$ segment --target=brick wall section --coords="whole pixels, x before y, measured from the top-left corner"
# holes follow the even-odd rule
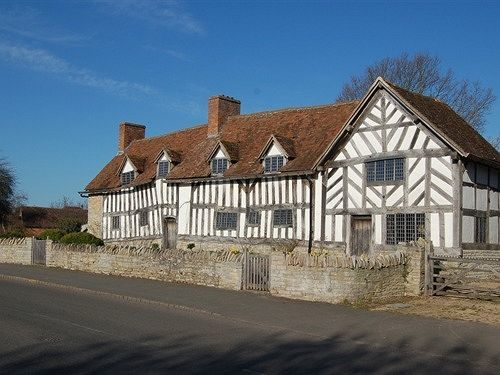
[[[102,238],[102,228],[103,206],[103,196],[101,195],[88,196],[88,222],[87,227],[88,232],[99,238]]]
[[[78,245],[47,244],[47,266],[97,273],[161,280],[171,282],[179,282],[217,287],[237,290],[241,289],[241,278],[242,270],[241,255],[237,255],[227,252],[207,252],[176,250],[168,250],[156,251],[149,249],[138,249],[123,247],[101,247]]]
[[[33,238],[14,238],[12,239],[0,239],[0,263],[12,263],[28,265],[32,265],[32,250]]]
[[[274,252],[271,259],[271,293],[288,298],[335,303],[346,301],[351,302],[366,300],[380,300],[403,296],[406,294],[406,272],[405,267],[406,257],[402,254],[383,256],[372,262],[368,260],[357,263],[350,257],[334,257],[307,255],[301,255],[293,259],[294,255],[285,255]]]

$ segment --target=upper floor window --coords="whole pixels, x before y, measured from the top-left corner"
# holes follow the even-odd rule
[[[372,161],[366,163],[367,179],[368,182],[401,181],[404,179],[404,158],[398,158],[396,159],[388,159]]]
[[[234,212],[217,212],[216,215],[216,229],[220,230],[231,229],[237,229],[237,221],[238,213]]]
[[[276,155],[278,156],[267,156],[264,160],[264,167],[265,173],[270,173],[277,172],[280,170],[284,163],[284,157],[280,155]]]
[[[157,175],[158,177],[162,177],[167,176],[170,170],[170,162],[168,161],[163,160],[158,162],[158,168]]]
[[[121,181],[122,185],[127,185],[131,183],[134,180],[135,176],[135,172],[133,171],[129,171],[131,172],[125,172],[121,173]]]
[[[228,168],[228,159],[224,158],[213,158],[211,162],[211,171],[213,175],[220,175],[224,173]]]
[[[395,245],[399,243],[406,243],[411,241],[415,241],[419,238],[425,238],[425,213],[413,213],[407,214],[400,213],[396,214],[386,214],[386,241],[388,245]]]
[[[293,217],[292,210],[290,209],[278,209],[274,211],[273,216],[273,225],[276,226],[292,226],[293,224]]]

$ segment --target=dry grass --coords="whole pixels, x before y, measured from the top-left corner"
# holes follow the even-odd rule
[[[391,301],[391,304],[375,305],[368,307],[372,310],[383,311],[389,311],[397,313],[416,315],[439,318],[462,320],[480,322],[495,325],[500,325],[500,302],[448,297],[438,296],[440,297],[410,297],[395,301]],[[394,303],[404,304],[404,308],[399,306]]]

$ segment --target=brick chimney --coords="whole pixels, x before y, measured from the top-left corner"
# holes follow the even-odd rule
[[[240,101],[228,96],[222,95],[217,95],[209,98],[208,105],[208,137],[215,137],[219,135],[222,130],[224,124],[229,116],[238,115],[240,114]]]
[[[123,153],[126,148],[132,141],[146,138],[145,137],[145,132],[146,126],[144,125],[137,124],[126,122],[124,122],[119,125],[119,137],[118,146],[119,154]]]

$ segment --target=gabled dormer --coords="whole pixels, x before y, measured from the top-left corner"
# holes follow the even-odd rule
[[[259,156],[259,158],[262,163],[264,169],[264,173],[278,173],[285,164],[291,159],[295,157],[293,141],[287,138],[280,136],[272,135],[264,147]]]
[[[174,151],[164,148],[166,149],[161,150],[154,161],[157,166],[156,178],[163,178],[167,176],[174,166],[180,162],[180,155]]]
[[[218,141],[214,147],[209,155],[208,160],[210,164],[211,168],[211,176],[221,176],[228,169],[231,164],[236,162],[238,157],[237,152],[236,146],[228,142]]]
[[[125,156],[121,165],[118,171],[118,175],[120,176],[121,185],[125,186],[130,185],[142,170],[142,166],[143,162],[140,158],[128,156]]]

